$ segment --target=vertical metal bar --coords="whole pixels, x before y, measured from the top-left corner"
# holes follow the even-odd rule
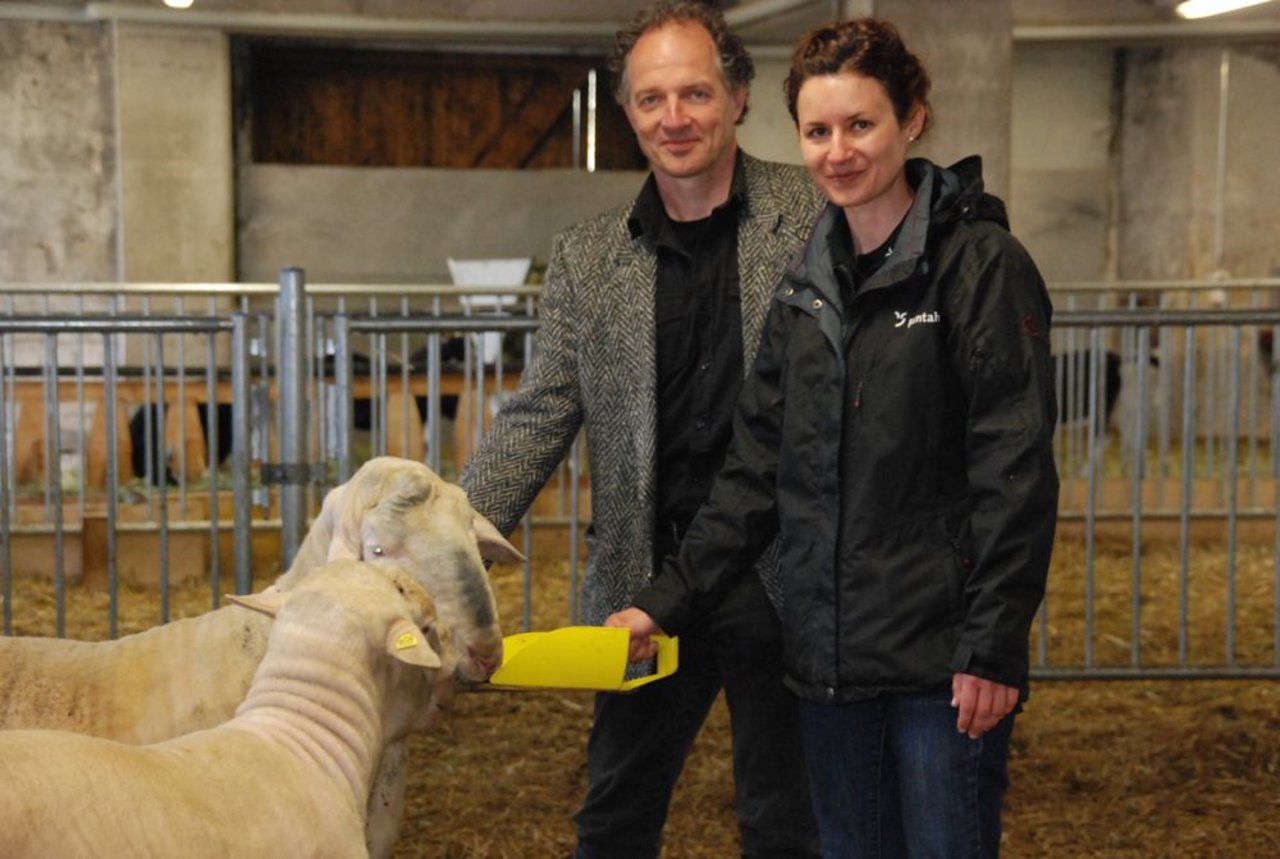
[[[53,521],[54,547],[54,573],[56,628],[56,637],[65,637],[66,603],[64,519],[63,514],[60,454],[60,410],[57,335],[50,334],[45,336],[45,362],[46,434],[45,445],[46,457],[45,470],[46,490]]]
[[[152,341],[150,337],[143,336],[143,407],[142,417],[144,446],[144,467],[143,472],[144,496],[148,504],[148,512],[154,516],[154,503],[153,486],[155,485],[156,447],[154,420],[155,412],[152,401],[152,390],[153,386],[152,373],[153,360],[152,351]],[[142,299],[142,307],[144,315],[150,316],[150,297],[145,295]]]
[[[1231,337],[1228,366],[1232,368],[1228,378],[1226,476],[1227,480],[1226,623],[1226,666],[1236,666],[1235,646],[1236,636],[1238,495],[1238,455],[1240,411],[1240,371],[1239,362],[1241,342],[1241,328],[1237,325],[1230,328]]]
[[[3,374],[0,381],[4,385],[5,395],[2,405],[16,421],[17,414],[15,376],[15,355],[13,337],[0,338],[0,350],[4,351],[0,358],[0,364],[3,368]],[[14,491],[9,497],[6,511],[10,517],[16,516],[17,469],[15,443],[16,423],[11,425],[8,432],[2,436],[3,448],[0,452],[12,478]],[[12,316],[11,307],[8,315]],[[8,303],[12,303],[11,296]]]
[[[323,465],[325,460],[322,430],[324,425],[323,414],[323,380],[320,365],[313,362],[319,351],[318,331],[314,300],[308,295],[304,301],[304,319],[303,342],[300,349],[299,358],[303,376],[303,403],[314,403],[317,411],[313,415],[308,406],[308,418],[305,422],[302,448],[304,460],[314,461]],[[313,494],[316,488],[313,480],[309,480],[303,488],[302,517],[304,534],[309,511],[313,508]],[[318,479],[323,484],[328,477],[322,476]],[[321,475],[327,475],[322,469]]]
[[[109,636],[114,640],[118,635],[118,550],[117,533],[120,469],[118,452],[119,440],[117,436],[118,402],[117,338],[108,332],[103,336],[104,415],[106,434],[106,488],[105,527],[109,625]]]
[[[218,608],[220,601],[221,590],[220,573],[220,493],[219,489],[220,449],[221,442],[219,429],[221,405],[219,397],[219,384],[216,351],[216,332],[207,334],[205,367],[206,387],[205,395],[206,454],[208,480],[209,562],[211,608]]]
[[[1247,451],[1247,487],[1246,504],[1251,507],[1255,506],[1259,503],[1257,497],[1258,439],[1258,413],[1260,365],[1260,355],[1257,347],[1261,326],[1249,328],[1253,335],[1251,339],[1253,347],[1250,351],[1251,357],[1249,362],[1246,387]],[[1251,306],[1255,309],[1261,308],[1261,295],[1256,289],[1252,294]]]
[[[329,489],[329,465],[338,449],[334,447],[333,429],[338,420],[337,414],[334,410],[333,385],[333,369],[329,361],[333,356],[333,334],[328,328],[328,320],[317,311],[311,322],[312,352],[311,360],[315,362],[316,384],[316,411],[320,413],[316,418],[316,440],[317,458],[325,463],[324,480],[324,491]]]
[[[281,271],[278,310],[280,325],[280,349],[277,359],[278,372],[277,385],[280,404],[280,425],[279,429],[280,459],[286,478],[279,488],[281,527],[281,569],[288,569],[304,536],[305,526],[305,486],[301,475],[306,466],[305,443],[308,419],[304,398],[305,378],[304,295],[305,283],[304,272],[297,268],[287,268]]]
[[[1269,439],[1269,450],[1271,458],[1271,475],[1273,486],[1273,530],[1275,535],[1273,553],[1273,664],[1280,667],[1280,374],[1274,366],[1271,370],[1271,417]],[[1272,344],[1280,344],[1280,326],[1272,326]]]
[[[401,397],[406,406],[402,413],[401,434],[401,449],[407,453],[411,449],[411,438],[413,423],[411,417],[417,406],[410,384],[410,344],[408,332],[400,332],[399,343],[399,364],[400,368],[399,379]],[[407,300],[402,300],[401,317],[408,317]]]
[[[11,497],[11,478],[14,474],[14,467],[11,459],[10,430],[8,417],[12,414],[13,392],[11,369],[7,354],[12,338],[0,335],[0,624],[5,635],[12,635],[12,537],[10,511]]]
[[[596,168],[597,144],[597,71],[593,69],[588,72],[587,97],[587,115],[586,168],[588,172],[594,172]]]
[[[1172,444],[1173,362],[1174,353],[1172,339],[1168,330],[1158,329],[1159,344],[1158,393],[1157,399],[1159,410],[1157,417],[1158,426],[1157,483],[1156,505],[1163,508],[1165,480],[1171,476],[1170,455]],[[1167,304],[1166,295],[1161,293],[1160,303],[1162,307]]]
[[[250,452],[250,360],[249,318],[242,312],[232,315],[233,326],[231,355],[232,461],[235,574],[235,592],[241,595],[252,591]]]
[[[1178,665],[1187,665],[1188,653],[1189,554],[1190,532],[1190,509],[1194,503],[1193,490],[1193,478],[1196,441],[1194,414],[1195,408],[1195,332],[1193,327],[1187,325],[1184,335],[1184,365],[1182,419],[1181,496],[1179,516],[1179,578]]]
[[[572,98],[572,133],[573,137],[572,152],[572,167],[577,169],[582,167],[582,90],[578,88],[573,91]]]
[[[1132,538],[1131,571],[1131,665],[1138,666],[1141,662],[1141,613],[1142,577],[1141,573],[1143,506],[1143,490],[1145,478],[1147,419],[1146,409],[1147,395],[1147,375],[1146,371],[1150,345],[1149,329],[1141,328],[1137,330],[1137,337],[1135,361],[1137,396],[1134,412],[1133,469],[1131,480],[1131,504],[1132,508],[1131,531]]]
[[[1231,48],[1224,47],[1220,58],[1219,69],[1219,92],[1214,207],[1213,259],[1215,271],[1221,273],[1225,271],[1225,205],[1229,107],[1231,56]]]
[[[340,484],[349,480],[352,473],[351,433],[353,429],[352,372],[350,348],[350,332],[346,313],[340,311],[333,317],[334,335],[334,358],[336,413],[339,417],[334,429],[337,454],[337,479]]]
[[[442,419],[443,421],[441,383],[442,335],[434,329],[426,337],[427,365],[426,369],[428,397],[427,402],[427,463],[436,473],[441,473]],[[432,299],[431,314],[438,319],[441,315],[441,301],[438,295]],[[460,472],[462,463],[455,462],[455,470]],[[455,419],[459,417],[455,410]]]
[[[174,338],[178,345],[176,364],[176,422],[177,426],[176,463],[178,502],[178,509],[185,516],[187,508],[186,497],[188,474],[186,459],[186,392],[185,342],[181,334],[177,334]],[[179,316],[184,315],[184,305],[182,296],[175,296],[175,309]]]
[[[167,623],[169,619],[170,591],[170,558],[169,554],[168,503],[169,481],[168,454],[165,429],[166,425],[165,380],[166,364],[163,333],[158,331],[154,334],[157,365],[154,374],[156,385],[156,418],[159,454],[156,466],[159,473],[157,479],[157,508],[159,566],[160,623]]]
[[[1088,447],[1086,460],[1087,490],[1085,513],[1085,633],[1084,637],[1085,665],[1092,666],[1094,662],[1095,604],[1096,544],[1096,512],[1100,461],[1098,457],[1098,399],[1102,357],[1101,328],[1094,327],[1090,331],[1090,343],[1086,366],[1088,373],[1088,400],[1085,436]]]
[[[378,455],[386,455],[389,451],[390,430],[389,423],[387,344],[387,333],[378,331],[371,338],[372,352],[370,377],[369,381],[371,414],[377,414],[374,433],[376,440],[374,448]]]
[[[254,410],[252,414],[253,438],[250,449],[251,459],[256,459],[259,463],[271,461],[272,388],[276,374],[270,364],[272,357],[280,351],[278,340],[278,320],[265,314],[256,314],[255,318],[257,334],[250,344],[253,356],[257,359],[257,383],[252,386],[251,393]],[[256,504],[265,515],[270,512],[272,495],[269,486],[260,485],[254,493]],[[275,404],[280,405],[278,396]],[[280,422],[277,414],[276,423]]]
[[[75,368],[76,390],[76,400],[78,411],[78,427],[75,436],[75,458],[77,466],[79,488],[77,510],[79,521],[82,527],[85,519],[86,507],[87,481],[86,442],[91,424],[86,413],[84,356],[85,348],[85,334],[78,334],[77,341]],[[77,296],[77,306],[82,316],[84,296]],[[95,414],[95,420],[101,416]]]

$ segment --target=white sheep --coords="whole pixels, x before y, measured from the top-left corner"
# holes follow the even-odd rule
[[[409,574],[393,567],[340,560],[325,566],[289,590],[233,599],[275,616],[265,653],[243,703],[226,724],[153,745],[139,746],[70,732],[26,730],[0,732],[0,854],[8,859],[59,857],[264,857],[365,857],[366,805],[383,744],[434,724],[451,695],[457,658],[444,631],[436,633],[431,599]],[[199,651],[186,654],[193,667],[205,657]]]
[[[241,702],[265,647],[270,618],[228,607],[108,642],[0,637],[0,728],[43,728],[74,731],[136,744],[155,743],[224,722]],[[366,463],[350,480],[331,491],[288,571],[277,579],[272,589],[287,591],[301,584],[314,569],[331,558],[358,558],[401,565],[428,591],[462,655],[458,670],[465,679],[486,678],[501,660],[501,632],[483,560],[514,561],[523,557],[467,503],[462,491],[416,461],[381,456]],[[401,825],[407,751],[402,741],[387,745],[369,804],[369,844],[373,857],[389,857]]]

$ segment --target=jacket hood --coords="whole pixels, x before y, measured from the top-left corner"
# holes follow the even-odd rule
[[[1008,221],[1004,202],[984,190],[980,156],[972,155],[945,169],[924,158],[909,159],[905,166],[908,181],[916,191],[916,197],[894,242],[890,260],[864,285],[867,290],[900,281],[919,268],[921,273],[928,273],[925,252],[930,231],[965,220],[989,220],[1008,231]],[[832,271],[829,233],[832,223],[840,214],[839,208],[829,203],[815,225],[805,249],[792,260],[785,279],[817,289],[829,300],[838,302],[840,292]]]

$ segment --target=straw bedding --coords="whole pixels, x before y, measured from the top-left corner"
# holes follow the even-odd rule
[[[1016,726],[1005,810],[1004,857],[1256,857],[1280,855],[1280,682],[1267,680],[1039,682]],[[584,748],[592,700],[587,692],[491,691],[462,695],[449,721],[435,734],[414,739],[406,823],[395,856],[437,859],[539,859],[566,855],[573,847],[571,816],[584,790]],[[1270,539],[1236,548],[1237,580],[1226,580],[1226,544],[1211,538],[1194,544],[1187,576],[1190,654],[1222,655],[1226,642],[1226,607],[1233,604],[1237,622],[1233,645],[1241,663],[1274,663],[1275,567]],[[718,703],[691,756],[676,793],[667,830],[666,859],[736,857],[726,710]],[[1094,576],[1093,657],[1098,663],[1123,664],[1131,658],[1132,563],[1128,538],[1100,539]],[[1142,661],[1163,662],[1177,658],[1180,558],[1176,542],[1144,540],[1139,591]],[[1085,576],[1081,540],[1063,539],[1056,550],[1045,629],[1046,652],[1056,664],[1083,660]],[[563,546],[540,539],[532,588],[532,627],[546,630],[566,623],[568,588]],[[12,614],[19,634],[51,634],[54,604],[49,587],[16,580]],[[105,636],[106,595],[82,588],[67,589],[67,629],[78,638]],[[150,626],[158,620],[154,592],[121,591],[121,634]],[[509,631],[518,628],[522,591],[517,569],[494,568],[494,580]],[[208,584],[173,588],[172,616],[179,617],[209,608]]]

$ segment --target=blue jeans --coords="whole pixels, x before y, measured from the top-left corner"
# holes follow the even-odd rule
[[[988,859],[999,855],[1001,803],[1008,785],[1006,765],[1013,722],[1013,713],[975,741],[956,730],[957,711],[950,706],[950,692],[887,695],[839,706],[801,703],[801,727],[824,859]]]
[[[780,625],[757,577],[750,573],[693,629],[680,636],[679,669],[669,677],[627,693],[597,693],[587,753],[588,793],[575,818],[578,837],[575,859],[655,859],[659,854],[671,795],[690,748],[722,686],[725,692],[731,723],[735,797],[742,856],[751,859],[808,859],[819,856],[817,833],[809,797],[800,739],[798,699],[782,686]]]

